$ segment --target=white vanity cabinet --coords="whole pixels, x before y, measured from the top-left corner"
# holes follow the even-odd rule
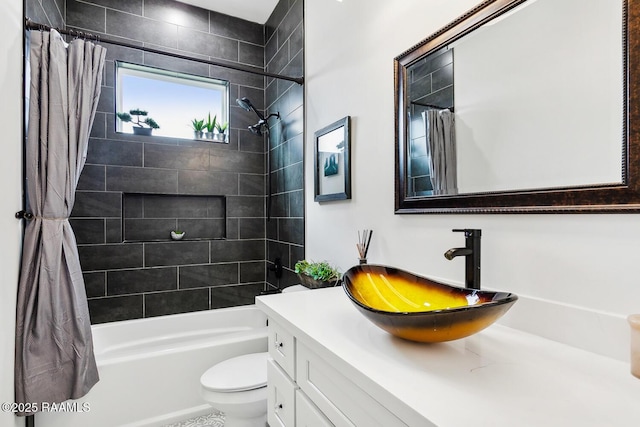
[[[579,425],[583,427],[600,427],[604,425],[640,426],[640,381],[630,375],[628,363],[593,354],[499,325],[494,325],[470,337],[450,342],[430,345],[410,342],[393,337],[370,322],[356,310],[340,288],[329,288],[310,291],[258,297],[256,305],[269,317],[268,420],[270,427],[431,427],[464,427],[481,424],[496,427],[525,427]]]
[[[299,338],[272,319],[269,319],[269,352],[271,357],[268,363],[268,420],[270,427],[316,426],[321,427],[326,426],[349,427],[361,426],[374,427],[406,427],[406,425],[358,386],[344,376],[306,345],[303,338]]]
[[[316,406],[304,393],[295,381],[298,366],[296,356],[302,344],[297,342],[296,338],[275,322],[270,319],[269,324],[269,355],[267,375],[268,381],[268,422],[270,427],[292,427],[296,426],[317,427],[329,427],[334,425],[321,412]]]

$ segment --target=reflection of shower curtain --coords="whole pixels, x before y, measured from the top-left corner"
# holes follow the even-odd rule
[[[18,412],[23,415],[38,411],[42,402],[57,403],[84,396],[99,379],[94,356],[89,315],[83,278],[74,234],[68,220],[74,205],[75,191],[86,157],[89,135],[97,107],[106,52],[104,48],[78,39],[66,44],[58,32],[31,31],[29,56],[30,72],[28,125],[25,154],[27,209],[34,217],[26,223],[17,303],[15,380],[15,402],[31,404]]]
[[[427,145],[427,151],[430,157],[431,179],[434,195],[453,194],[457,194],[457,163],[454,116],[453,113],[447,109],[442,110],[430,109],[422,113],[425,126]]]

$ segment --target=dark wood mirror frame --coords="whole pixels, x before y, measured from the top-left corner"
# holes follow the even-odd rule
[[[487,0],[404,53],[395,58],[395,125],[396,129],[395,150],[396,155],[395,170],[395,214],[506,213],[607,213],[640,212],[640,0],[623,0],[624,95],[622,177],[622,184],[547,189],[417,197],[407,197],[406,160],[407,121],[406,114],[407,67],[418,59],[455,41],[494,18],[514,8],[527,0]]]

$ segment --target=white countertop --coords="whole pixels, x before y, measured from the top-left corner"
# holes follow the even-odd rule
[[[496,324],[470,337],[452,342],[433,344],[415,343],[396,338],[375,326],[356,310],[341,287],[257,297],[256,303],[269,317],[285,328],[410,426],[423,426],[428,424],[425,420],[442,427],[455,426],[598,426],[640,426],[640,380],[631,375],[627,363],[601,356]]]

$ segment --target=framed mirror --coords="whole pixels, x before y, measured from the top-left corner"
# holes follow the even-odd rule
[[[350,149],[350,117],[347,116],[315,132],[314,157],[314,172],[315,202],[351,199]]]
[[[640,148],[638,107],[640,60],[640,0],[594,0],[587,9],[579,0],[488,0],[394,59],[396,124],[395,213],[540,213],[571,212],[640,212]]]

